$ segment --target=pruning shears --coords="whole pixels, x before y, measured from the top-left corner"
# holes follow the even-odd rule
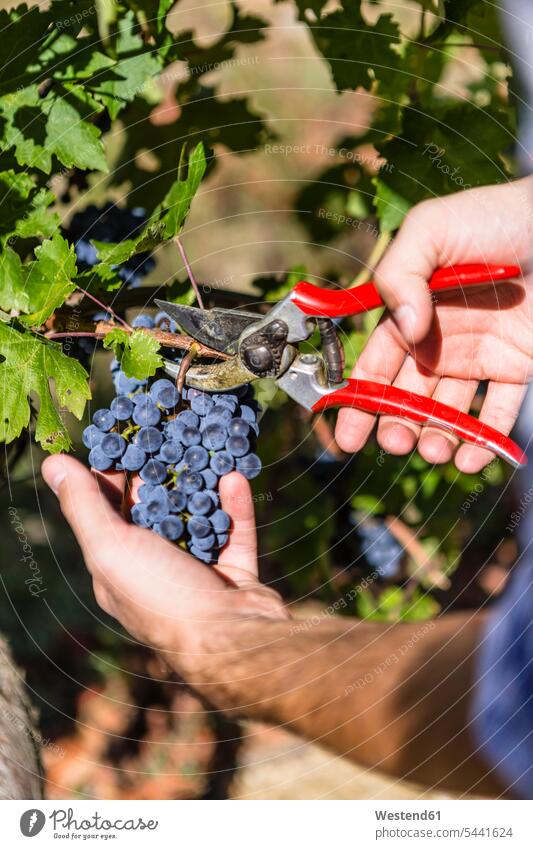
[[[218,363],[190,365],[185,378],[187,385],[208,392],[222,392],[261,378],[270,377],[296,402],[315,413],[334,407],[355,407],[371,413],[393,415],[415,423],[440,428],[467,442],[487,449],[517,467],[527,464],[526,456],[519,446],[507,436],[472,416],[432,399],[378,382],[356,379],[343,379],[344,351],[332,319],[356,315],[385,305],[372,282],[345,290],[327,290],[302,280],[265,315],[238,310],[216,308],[207,310],[156,300],[157,304],[195,340],[231,357]],[[472,264],[443,267],[434,273],[429,283],[432,292],[467,288],[507,281],[522,275],[519,266]],[[299,352],[298,344],[310,338],[316,326],[319,330],[323,356]],[[177,377],[180,365],[165,359],[164,367],[169,376]]]

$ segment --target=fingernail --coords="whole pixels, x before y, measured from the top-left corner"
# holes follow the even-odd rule
[[[43,477],[45,481],[50,488],[57,496],[59,487],[66,476],[65,470],[57,469],[52,472],[45,468],[43,471]]]
[[[414,337],[414,333],[416,325],[416,313],[414,308],[409,304],[403,304],[394,311],[394,318],[405,340],[408,344],[412,344]]]

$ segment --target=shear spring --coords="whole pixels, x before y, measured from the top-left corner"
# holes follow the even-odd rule
[[[328,384],[332,385],[340,383],[343,378],[345,359],[344,350],[337,333],[336,328],[331,319],[320,317],[317,320],[317,326],[320,334],[322,349],[326,366],[327,378]]]

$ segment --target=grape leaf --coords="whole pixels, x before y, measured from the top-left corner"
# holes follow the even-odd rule
[[[317,47],[331,67],[332,76],[338,90],[354,89],[360,86],[370,90],[376,81],[393,82],[400,69],[400,55],[392,46],[400,44],[400,33],[398,25],[390,14],[382,14],[374,25],[369,24],[361,14],[360,3],[354,1],[343,4],[343,8],[321,17],[316,23],[309,23],[305,13],[310,4],[305,0],[297,0],[301,20],[308,24]]]
[[[115,47],[117,58],[117,62],[105,72],[97,75],[89,84],[93,95],[105,105],[112,119],[116,118],[125,105],[130,102],[141,93],[146,82],[160,72],[161,63],[157,53],[145,48],[134,18],[134,14],[130,11],[118,21],[117,41]]]
[[[411,207],[409,201],[404,198],[388,186],[379,178],[375,178],[373,182],[376,187],[376,193],[373,202],[376,209],[382,231],[393,232],[399,228],[405,216]]]
[[[6,311],[16,310],[26,312],[29,310],[29,295],[24,286],[24,278],[22,262],[17,253],[11,247],[5,246],[0,253],[0,308]]]
[[[20,321],[31,326],[39,326],[63,303],[66,298],[77,286],[72,281],[76,274],[76,261],[74,249],[61,235],[55,234],[52,239],[46,240],[35,249],[36,260],[28,264],[23,284],[28,297],[28,308],[31,314],[19,316]]]
[[[17,173],[12,169],[0,172],[0,207],[2,211],[0,222],[0,234],[12,234],[19,221],[24,218],[27,211],[29,199],[36,192],[34,181],[29,174],[22,172]]]
[[[0,32],[2,32],[3,54],[0,69],[0,85],[3,89],[6,84],[11,88],[15,89],[22,84],[25,77],[30,75],[30,69],[35,65],[40,51],[48,34],[50,19],[49,15],[43,14],[37,6],[29,8],[24,4],[15,9],[8,11],[3,8],[0,12]]]
[[[130,334],[119,328],[115,328],[106,335],[103,342],[104,347],[113,350],[126,376],[141,379],[153,376],[163,363],[163,359],[158,353],[160,346],[156,338],[152,335],[145,333],[141,328]]]
[[[117,243],[102,242],[95,240],[91,241],[97,251],[99,262],[93,270],[99,270],[99,275],[103,282],[107,279],[112,280],[114,289],[115,277],[109,273],[115,266],[123,263],[136,254],[153,249],[166,240],[170,239],[179,232],[189,212],[192,201],[206,170],[206,163],[203,144],[199,143],[190,154],[188,162],[186,179],[181,179],[184,164],[179,166],[177,178],[166,195],[163,202],[154,212],[149,222],[137,237]]]
[[[59,98],[55,96],[48,116],[46,128],[46,144],[56,155],[63,165],[70,167],[75,166],[82,169],[96,169],[104,172],[108,170],[100,135],[100,130],[84,118],[89,114],[83,108],[83,101],[78,92],[71,91]]]
[[[4,323],[0,323],[0,355],[4,358],[0,365],[0,440],[8,443],[19,436],[23,430],[29,426],[31,411],[29,399],[32,394],[39,399],[35,436],[44,449],[52,453],[69,450],[71,446],[71,441],[52,398],[48,379],[53,379],[59,408],[70,412],[78,418],[82,417],[86,401],[91,397],[87,373],[77,361],[65,355],[57,345],[46,341],[29,332],[21,333]]]
[[[401,198],[407,207],[427,198],[444,195],[463,189],[507,181],[510,175],[501,154],[515,137],[507,114],[492,108],[480,109],[467,103],[450,107],[446,104],[439,108],[434,106],[431,114],[415,109],[405,110],[402,133],[387,142],[376,144],[377,149],[387,161],[388,167],[380,171],[376,182],[380,195],[380,211],[385,212],[387,208],[382,202],[393,198],[397,208]]]
[[[190,154],[188,162],[187,175],[185,179],[181,179],[181,167],[179,168],[176,180],[163,200],[163,207],[168,209],[163,218],[165,225],[165,236],[168,240],[178,233],[189,212],[192,200],[206,171],[206,160],[203,146],[200,142]]]
[[[52,162],[52,150],[45,144],[46,126],[46,116],[42,110],[42,106],[37,85],[32,85],[0,98],[0,111],[4,122],[3,143],[4,149],[14,146],[17,162],[21,165],[26,165],[37,168],[46,173],[50,173]]]
[[[55,197],[51,191],[43,187],[34,193],[31,200],[31,204],[27,210],[25,216],[17,221],[14,229],[13,234],[22,238],[33,238],[38,237],[45,238],[50,237],[58,230],[60,222],[60,217],[58,213],[49,211],[48,207],[54,202]]]

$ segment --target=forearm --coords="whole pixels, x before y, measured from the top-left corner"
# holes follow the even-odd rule
[[[432,786],[489,794],[502,791],[474,751],[467,718],[473,680],[473,657],[482,620],[481,615],[455,614],[433,622],[390,625],[349,620],[326,620],[309,628],[301,623],[254,619],[229,625],[208,636],[204,645],[198,646],[194,659],[182,656],[177,665],[186,680],[216,707],[228,712],[284,725],[367,766]]]

